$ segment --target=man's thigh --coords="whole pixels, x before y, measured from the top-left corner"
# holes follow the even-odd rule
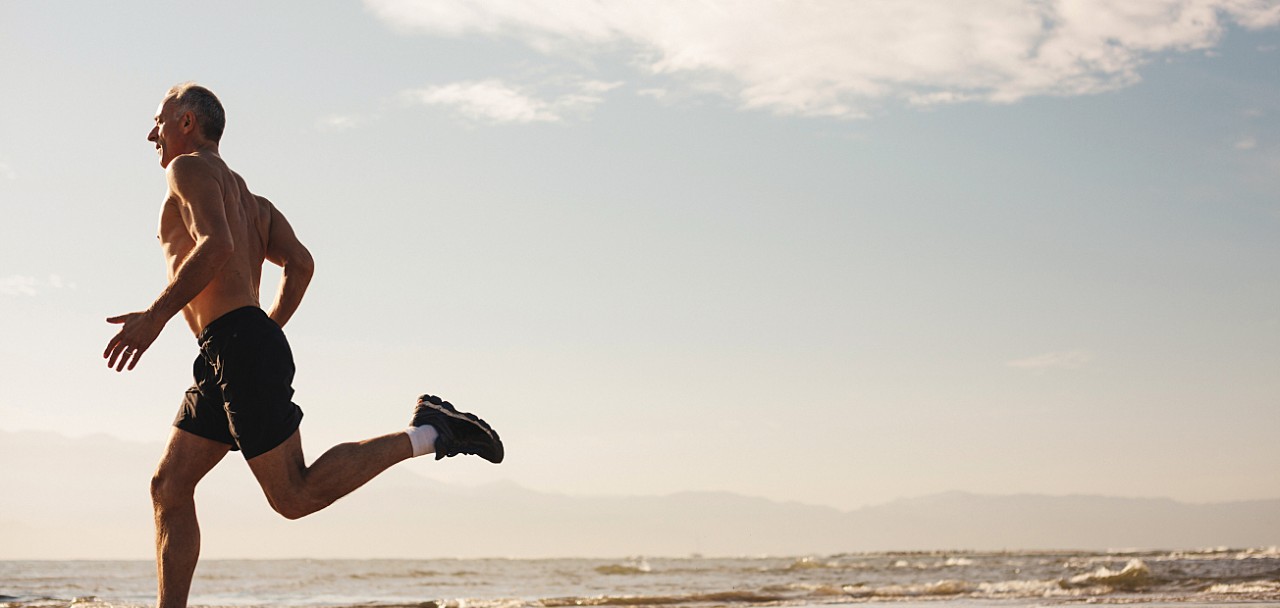
[[[304,483],[303,477],[306,470],[305,460],[300,439],[300,430],[295,430],[287,439],[267,452],[246,460],[272,506],[278,506],[278,501],[284,501],[294,497],[301,489]]]

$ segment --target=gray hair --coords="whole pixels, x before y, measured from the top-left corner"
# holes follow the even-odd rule
[[[225,112],[223,106],[214,93],[207,88],[192,82],[186,82],[174,86],[167,92],[165,100],[174,100],[176,111],[180,114],[190,110],[195,116],[203,136],[215,143],[219,142],[225,127]]]

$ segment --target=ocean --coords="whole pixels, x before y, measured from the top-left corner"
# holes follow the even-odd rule
[[[690,607],[818,606],[867,603],[906,606],[1020,607],[1089,604],[1141,604],[1149,606],[1238,605],[1280,608],[1280,550],[1275,548],[1148,552],[934,552],[842,554],[823,556],[739,558],[514,559],[340,560],[206,560],[200,564],[192,590],[192,606],[463,608],[559,608],[575,606]],[[154,604],[154,565],[148,561],[0,561],[0,608],[143,606]]]

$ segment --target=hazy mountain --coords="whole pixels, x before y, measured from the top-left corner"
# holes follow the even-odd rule
[[[205,557],[401,557],[705,555],[802,555],[875,550],[1107,548],[1194,548],[1212,546],[1268,546],[1280,544],[1280,500],[1194,505],[1167,500],[1076,496],[990,496],[955,492],[902,500],[852,511],[722,493],[692,492],[661,496],[566,496],[533,491],[508,482],[470,489],[433,482],[402,468],[393,470],[325,511],[293,523],[272,513],[245,466],[228,459],[201,487],[199,497]],[[162,446],[121,441],[103,435],[74,440],[52,432],[0,433],[0,559],[43,558],[148,558],[151,554],[151,514],[147,491],[149,474]]]

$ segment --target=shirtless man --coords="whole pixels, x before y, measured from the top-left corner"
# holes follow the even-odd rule
[[[103,353],[109,367],[132,370],[169,320],[180,311],[201,346],[195,367],[195,384],[187,391],[150,487],[155,511],[159,608],[185,607],[199,551],[199,532],[194,503],[194,486],[231,450],[241,450],[272,508],[291,520],[321,510],[399,461],[433,452],[436,458],[470,453],[498,464],[505,454],[499,435],[482,420],[428,394],[419,398],[409,429],[363,441],[337,445],[306,466],[298,429],[303,412],[292,402],[294,365],[282,328],[297,309],[314,271],[312,258],[283,215],[271,202],[250,192],[242,178],[228,167],[217,151],[225,122],[222,106],[212,92],[191,82],[171,88],[161,103],[148,139],[154,142],[167,177],[168,193],[162,207],[158,237],[168,264],[169,284],[147,309],[106,319],[121,326]],[[284,275],[269,314],[259,307],[259,285],[264,259],[282,267]]]

